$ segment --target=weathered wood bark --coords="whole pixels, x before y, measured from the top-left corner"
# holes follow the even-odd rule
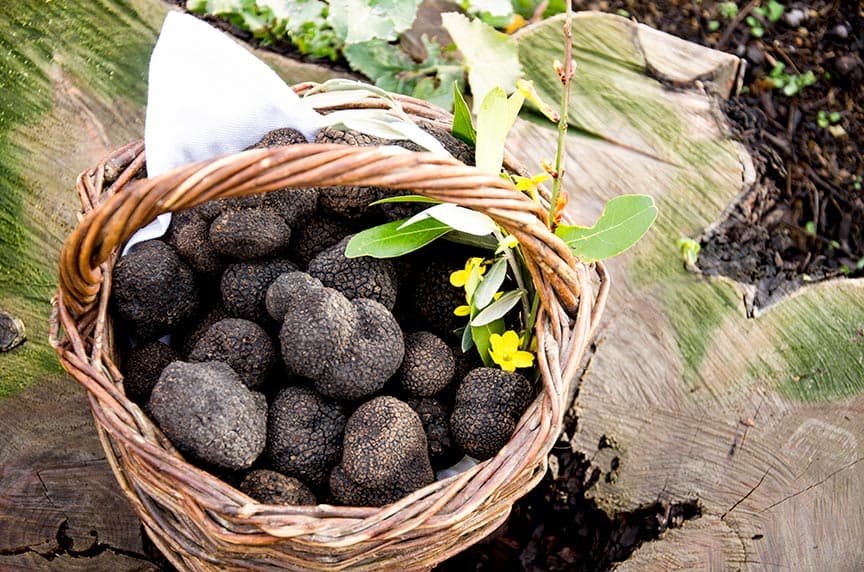
[[[0,106],[0,309],[24,321],[28,340],[8,352],[0,352],[0,570],[77,570],[116,572],[157,570],[144,554],[140,523],[117,485],[98,442],[83,390],[61,371],[48,339],[49,301],[55,290],[57,258],[61,244],[73,227],[80,204],[75,194],[75,177],[115,147],[142,136],[148,59],[168,5],[157,0],[97,0],[93,2],[12,0],[0,3],[0,76],[3,102]],[[326,80],[333,72],[318,66],[294,62],[270,53],[257,52],[290,83]]]
[[[623,192],[646,192],[656,197],[662,213],[653,232],[633,251],[612,262],[614,292],[575,406],[581,420],[569,442],[605,473],[590,493],[610,514],[655,502],[700,501],[703,516],[638,549],[624,569],[854,569],[863,566],[864,474],[862,371],[864,367],[864,288],[859,280],[816,285],[752,321],[746,318],[738,284],[686,273],[677,255],[674,241],[681,235],[695,236],[716,219],[753,180],[748,151],[727,138],[716,98],[726,96],[733,85],[738,62],[611,16],[579,15],[575,28],[578,68],[571,120],[569,189],[575,216],[590,225],[607,199]],[[47,338],[47,301],[53,291],[57,249],[75,221],[74,177],[108,150],[142,134],[147,59],[166,6],[156,0],[34,3],[14,0],[0,4],[0,68],[4,73],[4,108],[0,118],[0,300],[5,310],[24,319],[29,341],[0,358],[0,559],[0,568],[118,570],[152,569],[141,557],[140,528],[116,488],[101,455],[81,391],[67,378],[60,379]],[[560,21],[520,33],[523,66],[551,102],[558,90],[550,62],[562,58]],[[531,170],[539,170],[537,156],[553,157],[554,138],[546,124],[518,122],[512,147]],[[289,82],[324,79],[330,71],[267,56]]]
[[[570,202],[576,217],[590,225],[606,200],[625,191],[655,196],[661,213],[655,228],[637,248],[610,263],[614,288],[593,355],[588,360],[575,407],[580,421],[570,440],[604,475],[589,493],[607,512],[628,511],[660,500],[667,503],[698,500],[703,516],[639,549],[621,569],[860,569],[864,564],[861,536],[864,529],[864,445],[860,437],[864,428],[864,280],[815,284],[754,319],[747,318],[743,299],[745,288],[728,280],[707,278],[686,272],[674,246],[679,236],[696,236],[753,183],[753,166],[746,150],[728,137],[717,98],[729,94],[736,64],[734,58],[675,40],[617,17],[580,15],[574,22],[578,68],[569,122],[581,132],[568,140]],[[559,89],[548,63],[564,51],[560,21],[522,33],[520,54],[525,71],[552,100]],[[511,142],[524,161],[554,154],[554,141],[546,127],[522,121]]]

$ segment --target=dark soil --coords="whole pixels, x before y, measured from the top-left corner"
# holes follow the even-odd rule
[[[705,274],[725,275],[754,287],[748,303],[753,308],[765,308],[801,286],[838,276],[864,277],[864,163],[861,156],[864,139],[864,65],[861,52],[864,45],[864,5],[855,1],[786,2],[781,16],[773,22],[757,8],[769,4],[768,0],[741,2],[736,16],[723,16],[723,2],[682,0],[586,2],[576,1],[578,9],[596,8],[621,13],[671,34],[740,56],[747,62],[741,94],[729,101],[728,114],[740,139],[750,147],[757,165],[758,183],[726,212],[726,216],[701,237],[702,249],[698,265]],[[816,82],[789,96],[776,86],[771,73],[779,63],[784,65],[783,74],[801,76],[811,71]],[[764,34],[759,38],[753,30],[759,26]]]

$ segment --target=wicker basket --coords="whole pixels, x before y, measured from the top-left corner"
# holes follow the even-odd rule
[[[178,569],[330,570],[427,569],[482,539],[505,521],[514,502],[537,484],[547,469],[547,454],[556,441],[581,358],[600,317],[609,285],[601,263],[590,268],[574,260],[566,246],[546,228],[544,209],[501,179],[431,153],[393,153],[385,149],[313,144],[254,150],[183,167],[153,179],[140,179],[144,165],[143,143],[137,142],[118,149],[97,166],[79,176],[77,186],[84,213],[80,223],[64,244],[59,265],[59,288],[53,303],[51,339],[66,370],[86,388],[101,442],[116,478],[157,546]],[[395,503],[379,508],[335,506],[280,506],[260,504],[210,474],[186,462],[139,407],[124,396],[108,310],[112,270],[120,247],[135,231],[166,211],[185,209],[210,199],[295,187],[331,185],[371,185],[403,189],[484,212],[518,238],[542,303],[536,329],[542,389],[522,418],[511,440],[495,457],[459,475],[428,485]],[[451,115],[414,98],[394,96],[414,119],[450,129]],[[381,101],[368,100],[340,107],[380,107]],[[293,88],[301,95],[315,85],[304,83]]]

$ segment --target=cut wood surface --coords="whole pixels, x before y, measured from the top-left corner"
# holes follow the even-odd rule
[[[716,97],[732,85],[734,58],[691,45],[682,53],[679,40],[663,41],[665,35],[654,31],[646,43],[645,29],[616,16],[580,15],[574,22],[578,68],[569,120],[578,132],[569,139],[569,191],[574,217],[590,226],[605,200],[624,192],[654,195],[660,210],[658,222],[645,241],[610,264],[614,287],[593,355],[589,357],[576,403],[578,429],[570,438],[571,446],[590,458],[603,475],[589,493],[607,512],[627,511],[659,501],[670,503],[698,500],[703,516],[641,547],[621,569],[730,569],[859,570],[864,568],[864,441],[864,394],[864,280],[844,280],[813,285],[754,319],[747,319],[743,298],[744,288],[728,280],[710,279],[685,271],[674,244],[680,236],[697,236],[755,181],[748,151],[729,138]],[[559,88],[548,64],[564,50],[559,22],[523,32],[519,51],[525,72],[553,99]],[[520,121],[510,147],[527,163],[538,151],[552,158],[555,144],[545,127]],[[710,62],[716,69],[693,70],[693,61]],[[663,78],[689,78],[670,89]],[[601,29],[604,37],[582,42],[583,34],[594,36]],[[661,80],[656,72],[658,60],[664,62]]]
[[[604,473],[589,493],[609,514],[653,503],[699,502],[703,515],[643,546],[621,567],[627,570],[684,569],[735,569],[852,570],[864,568],[864,444],[860,443],[864,421],[864,285],[859,280],[824,283],[803,290],[755,319],[747,319],[739,284],[685,272],[674,243],[679,236],[699,236],[755,179],[749,153],[728,137],[718,100],[733,91],[739,63],[735,58],[698,47],[613,16],[581,14],[574,19],[577,71],[570,121],[568,190],[573,214],[582,224],[591,224],[608,198],[629,191],[653,195],[662,213],[654,229],[637,248],[612,262],[612,296],[574,407],[579,416],[578,429],[567,439]],[[4,93],[0,138],[0,309],[24,320],[28,340],[0,359],[0,569],[53,570],[154,570],[144,557],[139,527],[104,461],[81,388],[59,373],[47,341],[48,300],[54,291],[58,247],[76,221],[75,176],[112,148],[142,135],[147,60],[167,5],[155,0],[43,3],[36,10],[23,0],[0,4],[0,64]],[[558,85],[550,64],[564,52],[559,20],[518,33],[523,69],[550,101],[557,100]],[[518,121],[510,146],[530,171],[539,171],[538,156],[553,157],[554,133],[549,125],[536,119]],[[264,58],[290,82],[326,79],[332,71],[268,54]]]

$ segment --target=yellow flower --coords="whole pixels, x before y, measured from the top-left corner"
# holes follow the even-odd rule
[[[470,315],[470,306],[466,305],[461,305],[456,307],[454,311],[454,315],[461,317]]]
[[[489,340],[491,347],[489,353],[493,361],[506,371],[515,371],[516,368],[524,368],[533,366],[534,355],[527,351],[519,350],[520,341],[517,333],[512,330],[508,330],[503,335],[495,334],[490,335]]]
[[[468,259],[464,269],[452,272],[450,276],[450,283],[456,287],[461,287],[465,286],[474,267],[479,268],[479,274],[483,275],[486,269],[482,258],[478,257],[473,257]]]

